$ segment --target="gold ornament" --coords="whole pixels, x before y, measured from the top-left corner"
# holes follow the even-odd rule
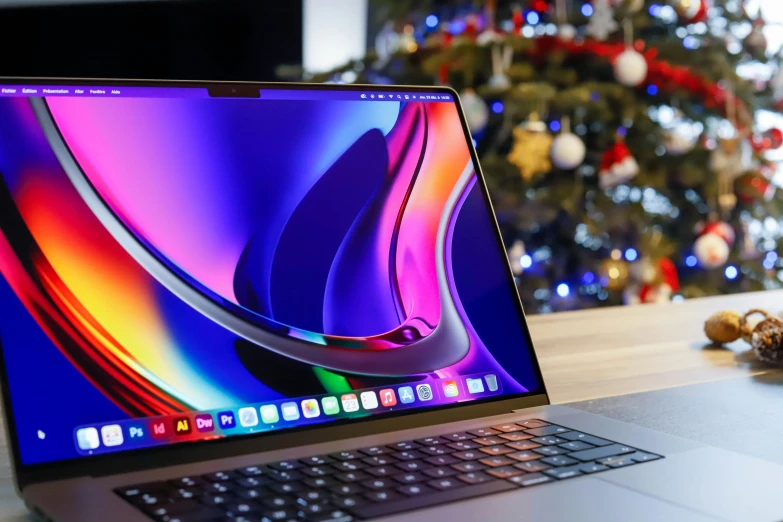
[[[618,291],[622,290],[628,285],[629,273],[628,264],[621,259],[608,258],[601,262],[600,269],[600,275],[606,289],[610,291]]]
[[[737,311],[725,310],[714,314],[705,322],[704,329],[706,336],[713,342],[717,344],[722,344],[734,342],[741,337],[741,325],[742,317]]]
[[[549,172],[552,168],[550,160],[550,154],[553,138],[547,130],[546,124],[542,122],[537,114],[533,113],[530,117],[529,121],[515,128],[513,132],[514,142],[512,148],[507,157],[508,161],[518,167],[522,177],[528,183],[537,175]]]

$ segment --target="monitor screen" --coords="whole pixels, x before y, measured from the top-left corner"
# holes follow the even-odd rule
[[[503,250],[455,100],[447,91],[262,87],[258,98],[213,97],[205,87],[3,85],[0,92],[0,340],[20,458],[25,466],[171,444],[299,429],[321,423],[343,423],[540,392],[542,387]]]

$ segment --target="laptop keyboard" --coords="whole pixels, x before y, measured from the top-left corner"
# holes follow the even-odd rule
[[[524,420],[470,431],[304,458],[120,488],[116,492],[157,522],[245,522],[328,521],[343,522],[380,517],[486,495],[550,483],[660,459],[658,455],[540,420]]]

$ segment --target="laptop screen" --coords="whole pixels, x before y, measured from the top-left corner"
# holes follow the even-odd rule
[[[203,86],[80,86],[5,85],[0,87],[0,332],[13,424],[23,464],[37,464],[171,444],[299,429],[317,424],[342,423],[540,392],[542,387],[498,234],[453,97],[448,91],[262,87],[258,98],[216,98]]]

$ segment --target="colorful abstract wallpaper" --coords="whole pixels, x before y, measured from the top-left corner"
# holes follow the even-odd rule
[[[505,396],[541,390],[502,250],[498,245],[491,212],[479,185],[455,103],[163,98],[0,98],[0,338],[22,459],[25,465],[76,458],[72,431],[79,425],[226,408],[268,401],[492,372],[502,381]],[[73,164],[66,164],[46,128],[55,130]],[[79,175],[99,198],[87,200],[75,181]]]

